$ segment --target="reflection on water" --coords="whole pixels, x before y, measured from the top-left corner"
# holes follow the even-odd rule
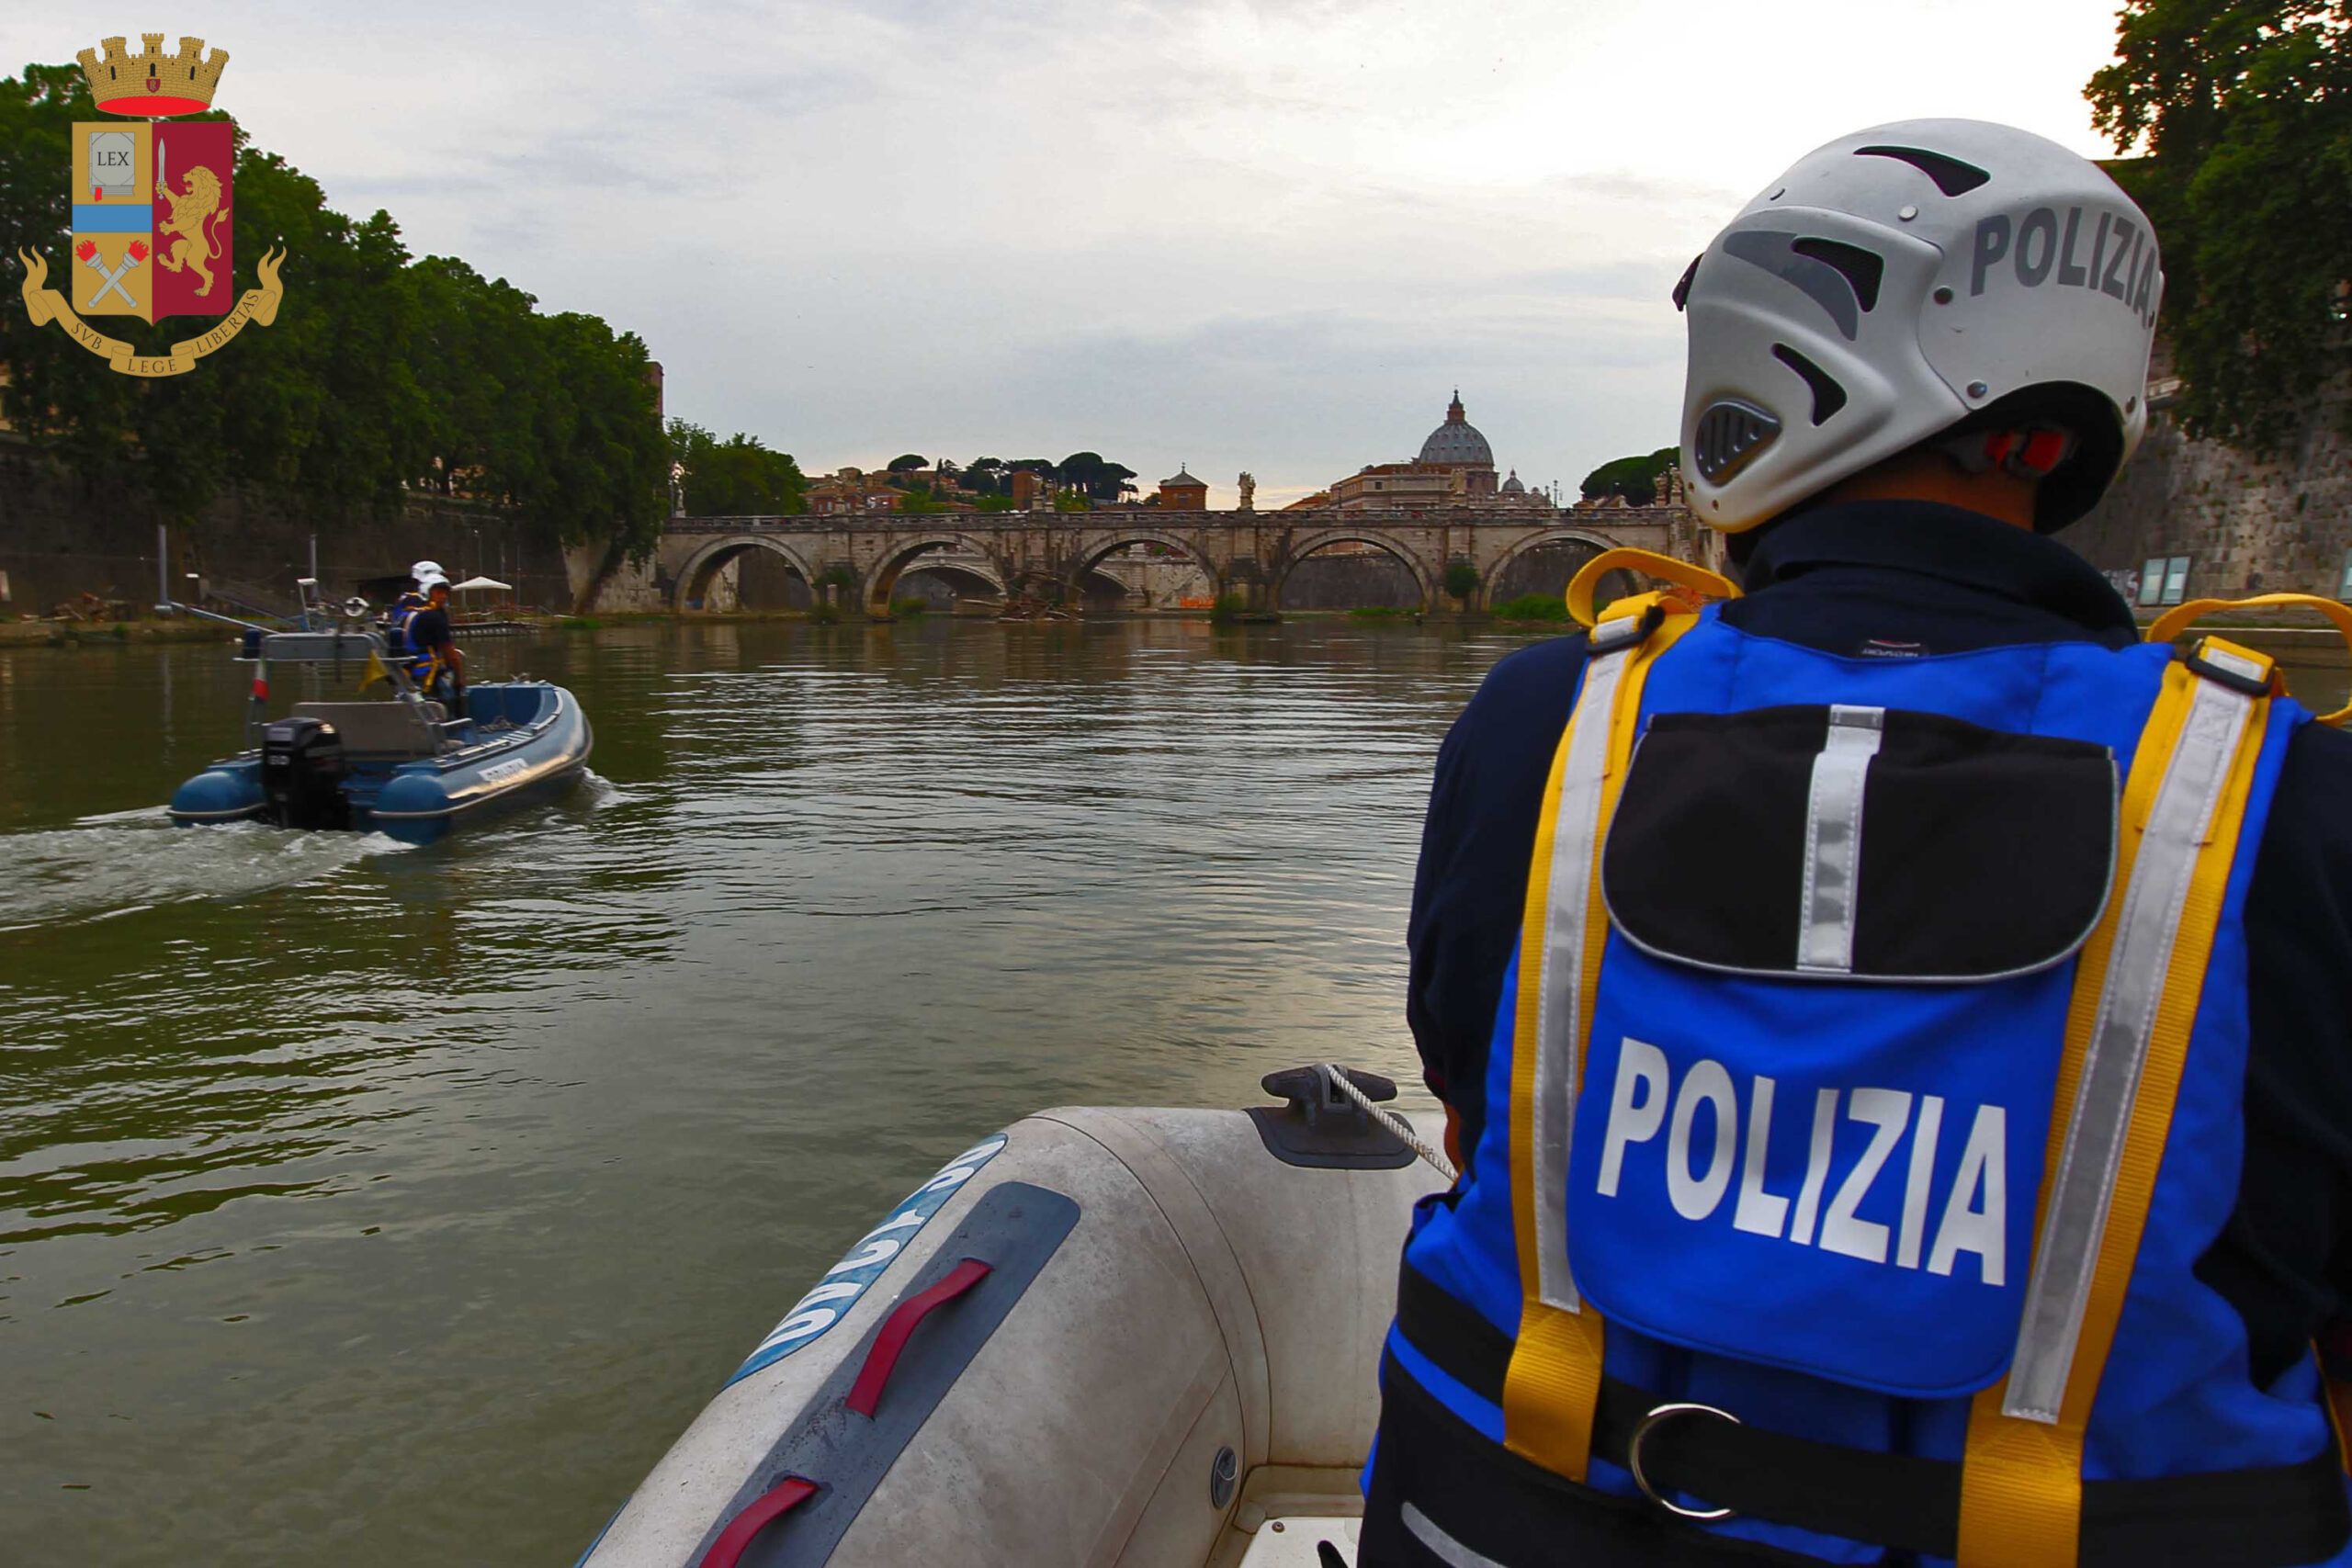
[[[1509,640],[1329,624],[1219,632],[1193,624],[1005,627],[933,622],[888,627],[637,627],[482,650],[489,661],[572,685],[597,725],[596,780],[566,801],[419,851],[368,838],[159,827],[153,808],[239,732],[243,673],[210,647],[0,655],[0,1562],[568,1561],[812,1273],[938,1159],[1028,1110],[1060,1101],[1247,1103],[1264,1071],[1332,1055],[1405,1074],[1401,939],[1419,808],[1443,726]]]
[[[1000,627],[936,622],[888,627],[636,627],[480,650],[484,663],[571,684],[595,720],[597,778],[566,800],[416,851],[377,839],[158,827],[154,807],[240,731],[243,672],[210,647],[0,654],[0,1563],[569,1562],[786,1303],[918,1177],[989,1129],[1050,1102],[1247,1103],[1268,1069],[1335,1056],[1410,1077],[1401,1010],[1403,919],[1428,767],[1446,723],[1510,638],[1322,623],[1225,632],[1182,624]],[[2315,671],[2311,696],[2341,699],[2342,671]]]

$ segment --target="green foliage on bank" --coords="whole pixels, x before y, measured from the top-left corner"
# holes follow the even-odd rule
[[[680,483],[687,512],[703,516],[748,516],[796,514],[805,511],[808,481],[792,456],[769,450],[758,438],[739,433],[722,442],[711,432],[680,418],[669,422],[667,436],[672,459],[684,470]]]
[[[2291,440],[2322,387],[2352,367],[2352,29],[2343,0],[2266,0],[2222,5],[2211,0],[2131,0],[2118,17],[2117,58],[2087,85],[2095,124],[2123,154],[2146,154],[2110,170],[2154,221],[2165,274],[2163,313],[2185,384],[2179,411],[2189,430],[2274,454]]]
[[[1514,598],[1495,606],[1492,613],[1498,619],[1520,621],[1562,622],[1568,619],[1564,595],[1530,593]]]
[[[1480,576],[1474,563],[1466,558],[1457,558],[1449,561],[1443,571],[1442,584],[1445,593],[1457,600],[1466,602],[1476,592],[1480,582]]]
[[[1585,477],[1579,493],[1587,500],[1597,500],[1607,495],[1621,495],[1632,505],[1649,505],[1657,500],[1658,477],[1679,461],[1679,447],[1670,446],[1645,455],[1630,456],[1604,463]]]
[[[284,247],[284,299],[274,325],[252,327],[187,374],[149,380],[119,375],[53,324],[36,328],[18,304],[20,247],[47,256],[51,288],[71,292],[70,125],[98,118],[78,65],[28,65],[21,78],[0,77],[0,416],[81,476],[122,473],[139,481],[172,515],[191,516],[230,484],[260,484],[297,497],[324,519],[394,510],[409,493],[444,493],[493,502],[566,540],[614,539],[630,547],[650,547],[667,511],[668,461],[644,343],[589,314],[539,312],[534,296],[451,257],[413,257],[389,213],[356,220],[329,209],[316,182],[238,133],[234,186],[234,277],[221,280],[232,299],[256,285],[255,262],[270,247]],[[209,318],[169,318],[151,327],[129,316],[102,316],[95,324],[146,353],[161,353],[212,325]]]

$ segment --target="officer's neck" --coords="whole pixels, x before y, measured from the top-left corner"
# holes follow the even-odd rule
[[[1898,455],[1839,482],[1818,498],[1825,504],[1868,501],[1915,501],[1937,502],[1964,509],[2031,531],[2034,527],[2036,484],[1996,467],[1976,474],[1964,471],[1940,452],[1915,450]]]

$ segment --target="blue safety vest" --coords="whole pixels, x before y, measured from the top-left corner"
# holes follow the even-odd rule
[[[2321,1378],[2312,1359],[2256,1388],[2240,1316],[2193,1269],[2232,1215],[2242,1165],[2247,1036],[2246,889],[2287,743],[2310,715],[2275,690],[2268,660],[2210,637],[2188,659],[2163,646],[2030,645],[1900,660],[1849,659],[1750,634],[1645,595],[1600,621],[1547,788],[1520,945],[1504,984],[1490,1047],[1486,1124],[1459,1185],[1418,1211],[1385,1367],[1449,1410],[1470,1441],[1617,1498],[1644,1497],[1708,1530],[1839,1562],[1878,1562],[1891,1543],[1927,1562],[2074,1563],[2086,1486],[2204,1472],[2292,1472],[2342,1506]],[[1805,1507],[1751,1498],[1731,1517],[1689,1465],[1665,1488],[1630,1468],[1661,1423],[1735,1424],[1826,1445],[1811,1475],[1837,1474],[1838,1453],[1942,1461],[1958,1484],[1957,1551],[1807,1529]]]
[[[417,614],[428,606],[428,601],[422,593],[411,591],[403,593],[394,604],[389,615],[388,633],[389,651],[396,660],[412,659],[415,651],[409,641],[410,624]]]

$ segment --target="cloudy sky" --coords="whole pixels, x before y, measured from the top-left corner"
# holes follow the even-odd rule
[[[722,432],[751,431],[815,470],[924,455],[1057,457],[1090,446],[1156,480],[1185,462],[1226,505],[1244,468],[1276,503],[1369,462],[1410,457],[1456,385],[1503,466],[1570,487],[1600,460],[1673,441],[1682,346],[1669,288],[1722,220],[1804,150],[1863,124],[1930,115],[2002,118],[2098,155],[2081,90],[2114,37],[2109,0],[1546,0],[1543,3],[1092,0],[958,6],[934,0],[847,4],[223,4],[175,0],[158,22],[107,6],[8,6],[0,17],[0,68],[71,59],[109,32],[165,25],[232,52],[218,103],[355,214],[389,209],[418,253],[453,253],[563,309],[591,310],[642,335],[667,369],[669,411]]]

